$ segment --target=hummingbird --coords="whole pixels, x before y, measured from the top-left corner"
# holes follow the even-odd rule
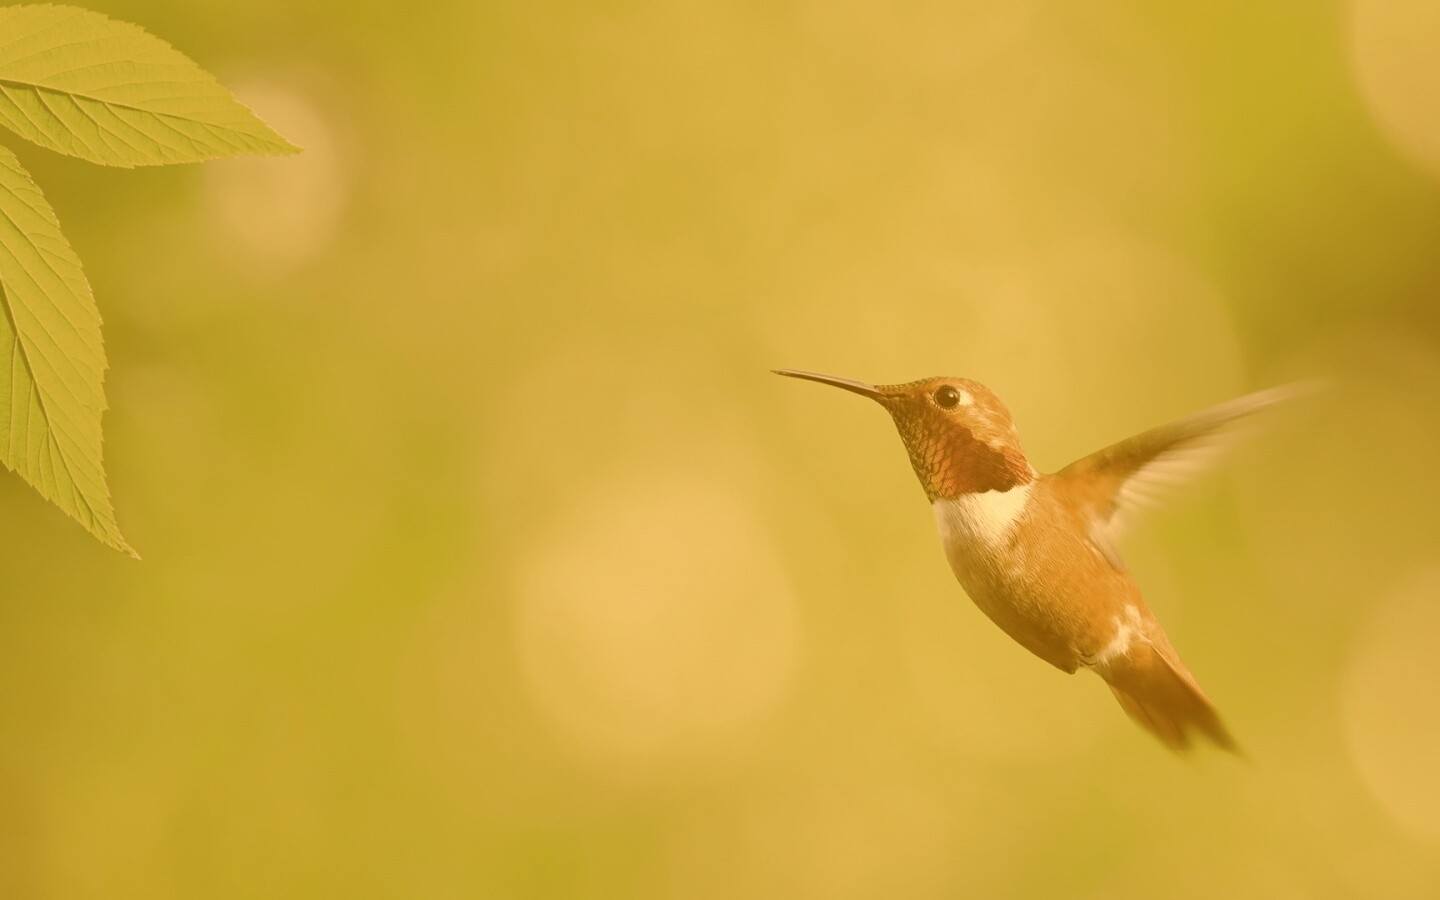
[[[1115,443],[1049,474],[1039,473],[1026,458],[1011,413],[997,395],[976,380],[940,376],[898,385],[880,385],[803,371],[777,369],[775,374],[827,384],[874,399],[891,415],[934,514],[945,556],[963,589],[982,612],[1023,648],[1066,674],[1087,668],[1104,680],[1128,716],[1176,752],[1186,752],[1197,734],[1234,753],[1240,751],[1212,703],[1180,658],[1125,565],[1116,545],[1123,528],[1165,488],[1189,479],[1237,436],[1234,423],[1294,396],[1295,386],[1273,388],[1244,396]]]

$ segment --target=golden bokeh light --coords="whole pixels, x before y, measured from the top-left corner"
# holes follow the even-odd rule
[[[204,169],[206,201],[212,218],[226,245],[244,249],[233,261],[237,270],[253,275],[272,275],[287,270],[329,247],[335,240],[342,221],[348,192],[347,175],[339,141],[327,116],[312,99],[295,90],[290,79],[269,75],[234,84],[236,95],[304,151],[296,157],[225,160]]]
[[[1435,845],[1440,845],[1440,771],[1434,763],[1440,756],[1440,706],[1428,701],[1425,693],[1440,681],[1440,576],[1440,566],[1407,574],[1374,612],[1356,642],[1342,691],[1345,732],[1354,763],[1374,798],[1398,824]]]
[[[722,484],[683,471],[638,471],[601,480],[594,488],[578,491],[571,507],[557,510],[554,528],[521,560],[515,576],[516,644],[525,676],[541,708],[579,754],[641,766],[703,756],[754,729],[783,702],[791,685],[800,656],[800,625],[788,582],[759,516]]]
[[[1350,0],[1351,61],[1362,97],[1378,125],[1402,153],[1435,176],[1440,176],[1440,60],[1434,49],[1440,42],[1440,6],[1426,0]]]

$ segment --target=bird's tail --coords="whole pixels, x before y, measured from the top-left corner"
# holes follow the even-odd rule
[[[1192,732],[1199,732],[1225,750],[1238,754],[1240,750],[1202,689],[1170,648],[1136,640],[1125,653],[1096,668],[1128,715],[1173,750],[1182,753],[1190,748]]]

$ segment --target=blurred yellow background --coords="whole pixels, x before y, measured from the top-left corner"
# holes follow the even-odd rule
[[[12,475],[1,478],[0,895],[11,897],[835,898],[1440,897],[1440,22],[1440,7],[1417,0],[1147,2],[431,3],[128,0],[99,10],[145,26],[203,64],[306,152],[298,157],[131,171],[99,169],[9,140],[52,201],[94,284],[109,349],[107,463],[120,523],[144,562],[106,550]],[[1248,765],[1209,751],[1180,762],[1128,721],[1096,678],[1053,672],[988,624],[955,585],[893,427],[872,403],[767,374],[778,365],[888,382],[946,373],[982,380],[1009,402],[1036,466],[1051,470],[1102,444],[1248,390],[1302,376],[1331,375],[1332,390],[1284,412],[1225,468],[1134,531],[1125,552],[1152,606],[1252,757]]]

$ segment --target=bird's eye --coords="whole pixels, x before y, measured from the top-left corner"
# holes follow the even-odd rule
[[[956,388],[952,386],[946,385],[937,390],[934,395],[934,399],[937,405],[944,409],[952,409],[959,403],[960,395]]]

